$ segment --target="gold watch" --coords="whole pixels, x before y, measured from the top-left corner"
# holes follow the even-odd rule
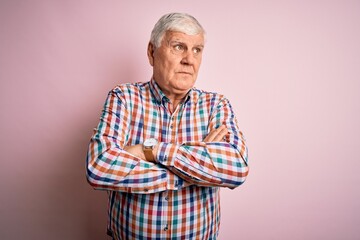
[[[150,139],[146,139],[143,144],[143,149],[146,160],[150,161],[154,161],[153,149],[158,142],[155,138],[148,138]]]

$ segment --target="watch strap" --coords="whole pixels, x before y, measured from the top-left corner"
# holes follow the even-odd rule
[[[153,148],[145,148],[143,149],[146,160],[150,161],[154,161],[153,150],[152,152]]]

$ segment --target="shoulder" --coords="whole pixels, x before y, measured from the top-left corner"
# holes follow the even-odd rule
[[[149,88],[148,84],[149,86],[148,82],[137,82],[135,83],[129,83],[119,84],[110,90],[110,94],[114,94],[121,98],[130,98],[134,96],[139,96],[145,92]]]
[[[232,106],[228,98],[223,94],[217,92],[213,92],[201,90],[199,89],[193,88],[193,101],[194,99],[193,104],[194,104],[199,108],[205,109],[209,109],[211,111],[218,109],[222,109],[226,108],[231,110]]]
[[[199,103],[208,102],[215,104],[216,104],[222,101],[227,101],[227,99],[223,94],[215,92],[207,91],[195,88],[193,88],[193,99],[197,102]]]

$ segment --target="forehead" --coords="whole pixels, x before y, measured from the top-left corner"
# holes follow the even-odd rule
[[[201,33],[194,35],[189,35],[181,32],[173,31],[167,31],[165,34],[163,42],[168,43],[173,41],[178,42],[184,43],[190,45],[204,45],[204,35],[205,34]]]

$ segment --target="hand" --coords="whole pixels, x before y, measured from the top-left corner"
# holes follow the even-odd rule
[[[143,150],[143,145],[141,144],[137,144],[135,145],[130,146],[126,146],[125,145],[124,150],[137,157],[141,159],[146,160]]]
[[[204,142],[217,142],[221,141],[225,137],[228,132],[228,131],[225,125],[222,125],[216,129],[214,129],[205,137]]]
[[[137,157],[143,160],[147,161],[152,162],[152,161],[147,160],[144,153],[143,149],[143,145],[141,144],[136,144],[138,145],[126,146],[125,145],[124,150]],[[153,151],[153,155],[156,156],[157,151],[158,147],[158,143],[156,146],[155,144]]]

